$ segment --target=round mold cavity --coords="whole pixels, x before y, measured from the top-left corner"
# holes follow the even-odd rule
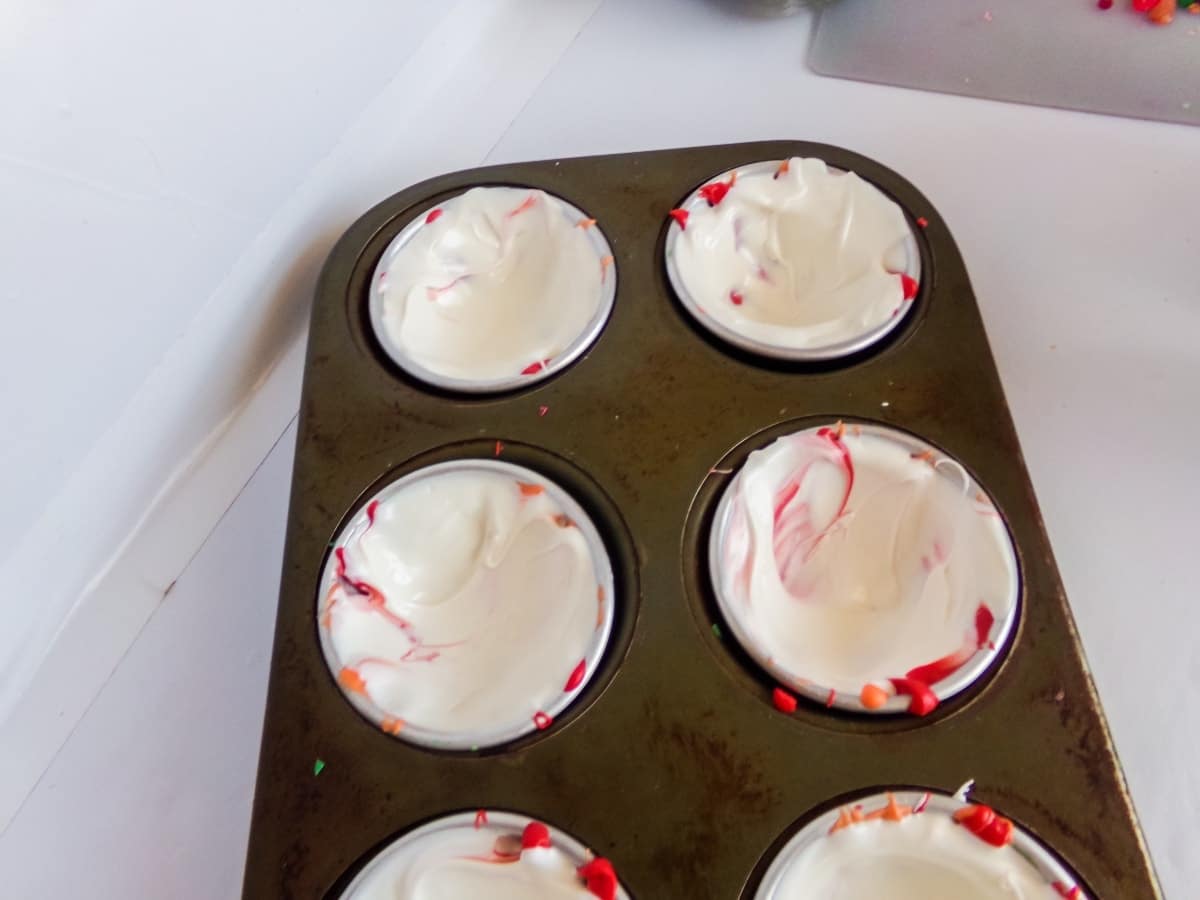
[[[743,900],[806,900],[820,895],[822,853],[841,863],[842,874],[866,882],[890,884],[886,896],[909,897],[982,896],[960,881],[974,876],[988,883],[996,874],[1019,878],[1035,889],[1046,886],[1038,896],[1088,900],[1078,877],[1061,861],[1060,857],[1027,830],[991,809],[942,792],[903,788],[855,795],[795,823],[763,856],[742,895]],[[1001,880],[989,898],[1012,897]],[[869,856],[871,838],[891,851]],[[947,862],[958,851],[960,871],[956,874],[949,872]],[[904,886],[916,892],[902,892],[896,880],[905,879]],[[954,893],[946,893],[947,882],[954,882]],[[804,890],[815,883],[816,894]]]
[[[802,423],[786,423],[746,441],[729,456],[736,461],[710,518],[691,528],[699,553],[707,562],[707,572],[698,576],[712,596],[716,624],[732,634],[734,655],[760,673],[760,680],[793,691],[824,708],[875,716],[908,712],[926,715],[941,704],[978,686],[1004,657],[1019,618],[1020,576],[1016,551],[1010,533],[990,497],[961,463],[922,439],[896,428],[872,423],[806,420]],[[970,619],[962,621],[963,645],[935,659],[917,661],[910,669],[866,679],[855,692],[824,682],[812,672],[803,671],[803,660],[781,659],[760,638],[761,629],[748,622],[744,592],[736,597],[727,552],[731,538],[745,544],[748,525],[741,495],[745,464],[795,440],[829,443],[828,453],[839,460],[845,451],[845,464],[852,472],[855,461],[849,443],[880,446],[893,461],[900,452],[915,465],[930,466],[932,477],[948,479],[934,486],[961,489],[972,518],[966,521],[979,529],[976,535],[1002,568],[1004,579],[991,603],[975,608]],[[808,536],[808,545],[796,541],[791,549],[808,553],[827,539],[835,526],[843,530],[853,526],[852,480],[845,487],[841,507],[827,524]],[[776,529],[789,527],[780,514],[790,511],[776,509],[769,525],[772,555],[769,564],[785,590],[776,552]],[[918,554],[915,564],[928,576],[934,576],[950,560],[939,557],[931,542],[928,554]],[[799,485],[785,478],[786,484],[767,484],[776,504],[784,488],[792,491],[788,503],[808,503]]]
[[[893,313],[881,321],[863,326],[837,339],[802,345],[787,344],[757,337],[719,319],[701,305],[680,268],[678,247],[686,228],[677,219],[669,224],[665,240],[664,259],[667,276],[680,303],[695,322],[706,331],[727,344],[756,356],[793,363],[831,363],[856,359],[879,346],[911,318],[919,297],[922,271],[920,245],[909,218],[897,202],[872,183],[862,178],[862,184],[882,202],[895,206],[905,221],[906,231],[900,246],[902,260],[892,273],[911,280],[913,296],[902,300]],[[721,172],[694,190],[672,214],[685,213],[684,219],[695,228],[695,214],[702,215],[720,204],[737,183],[753,179],[773,179],[790,160],[771,160],[751,163]],[[850,171],[827,165],[828,177],[837,178],[849,175]],[[729,301],[734,303],[732,290]]]
[[[611,553],[587,510],[557,481],[527,466],[500,460],[469,457],[444,459],[416,468],[378,488],[342,525],[324,562],[317,598],[317,627],[322,655],[342,694],[360,714],[384,731],[408,743],[432,750],[477,752],[498,749],[553,728],[584,694],[594,695],[594,683],[603,671],[618,618],[618,607],[628,600],[617,592]],[[431,727],[406,717],[402,708],[385,708],[371,696],[363,666],[399,670],[407,666],[436,666],[464,660],[461,645],[453,641],[424,643],[420,638],[422,606],[409,603],[397,609],[385,606],[386,598],[347,558],[346,548],[357,547],[389,501],[420,502],[440,488],[444,490],[464,478],[481,479],[496,490],[511,490],[520,509],[537,504],[537,517],[551,520],[543,526],[573,530],[566,540],[580,540],[586,548],[596,588],[587,592],[587,616],[595,615],[595,625],[575,666],[547,673],[538,688],[545,701],[531,709],[527,697],[513,697],[510,714],[484,727],[462,728]],[[355,608],[358,643],[374,649],[344,660],[339,652],[332,607],[340,602]],[[395,648],[391,657],[380,657],[379,647]]]
[[[616,294],[616,268],[611,247],[599,225],[583,211],[559,196],[539,189],[505,185],[482,185],[457,192],[422,210],[391,239],[374,268],[368,288],[367,316],[374,339],[390,360],[409,376],[421,383],[451,393],[474,395],[498,394],[536,385],[565,369],[586,352],[599,337],[612,313]],[[395,338],[385,324],[385,305],[387,294],[387,273],[392,266],[427,229],[438,228],[445,215],[474,190],[511,194],[514,213],[533,196],[551,203],[567,228],[578,229],[585,239],[602,273],[595,311],[575,336],[563,347],[547,359],[522,360],[523,365],[514,364],[511,374],[476,378],[464,377],[439,371],[415,358],[412,353]]]
[[[505,875],[510,865],[520,865],[520,854],[546,852],[556,853],[562,858],[538,860],[537,868],[530,867],[532,876],[545,876],[548,885],[569,890],[573,879],[577,885],[580,900],[592,897],[585,881],[588,871],[580,869],[591,864],[602,871],[607,867],[578,839],[554,826],[515,812],[480,810],[452,813],[429,821],[401,835],[368,858],[342,891],[334,891],[329,900],[375,900],[383,898],[407,900],[409,893],[400,893],[408,859],[412,857],[424,860],[421,876],[423,886],[437,872],[431,868],[440,860],[453,864],[461,875],[465,867],[478,863],[479,871],[468,873],[470,887],[478,888],[478,880],[492,873]],[[530,850],[522,848],[522,839],[531,825],[545,827],[540,838],[548,838],[551,846]],[[631,900],[629,893],[618,880],[615,896],[621,900]]]

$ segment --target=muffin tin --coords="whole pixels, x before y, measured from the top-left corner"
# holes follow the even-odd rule
[[[993,806],[1058,853],[1089,897],[1141,900],[1160,896],[1080,647],[962,260],[942,219],[923,196],[888,168],[841,148],[803,142],[767,142],[497,166],[446,175],[409,188],[368,211],[339,241],[322,272],[313,309],[269,693],[244,888],[245,898],[337,898],[373,854],[415,826],[455,812],[509,810],[553,823],[611,860],[633,899],[751,900],[768,862],[800,826],[849,797],[901,786],[947,793],[974,777],[974,800]],[[960,461],[993,498],[1016,544],[1021,580],[1018,620],[1001,664],[927,717],[855,715],[804,701],[791,716],[771,706],[772,682],[727,633],[709,584],[707,543],[719,495],[746,455],[785,433],[837,421],[886,424],[913,433]],[[346,523],[385,485],[432,462],[497,457],[533,469],[565,488],[588,513],[609,550],[617,602],[608,650],[588,686],[552,727],[490,752],[441,752],[404,743],[365,719],[344,699],[323,659],[315,612],[327,549]],[[836,362],[775,361],[746,354],[699,328],[672,292],[663,262],[669,212],[701,185],[735,166],[808,155],[863,176],[897,201],[915,227],[923,277],[913,311],[879,344]],[[555,194],[597,220],[615,254],[616,302],[602,334],[578,360],[540,384],[483,399],[428,387],[396,367],[373,337],[368,306],[370,279],[386,246],[410,223],[448,197],[481,183],[534,187]]]

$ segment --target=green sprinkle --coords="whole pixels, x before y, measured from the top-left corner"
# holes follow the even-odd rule
[[[712,627],[712,631],[716,638],[719,640],[723,638],[722,632],[719,625],[717,623],[713,623]]]
[[[319,758],[315,760],[313,767],[313,776],[319,776],[323,770],[325,768],[326,764],[323,760]]]
[[[478,745],[473,745],[469,748],[472,752],[476,752],[480,749]]]

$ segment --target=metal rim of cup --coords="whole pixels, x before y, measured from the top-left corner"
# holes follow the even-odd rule
[[[537,188],[498,184],[484,184],[468,188],[438,203],[425,207],[390,241],[373,270],[369,291],[368,314],[374,336],[388,357],[412,378],[440,389],[464,394],[495,394],[535,385],[551,377],[574,362],[593,345],[606,325],[615,304],[617,275],[615,260],[602,275],[600,303],[592,317],[577,337],[538,372],[485,379],[472,379],[446,375],[432,370],[418,362],[391,338],[383,323],[384,288],[381,278],[394,260],[426,225],[429,211],[452,204],[473,188],[538,191],[560,203],[565,219],[573,225],[593,220],[583,211],[558,195]],[[597,264],[606,257],[613,257],[612,249],[599,224],[595,223],[583,232],[596,254]]]
[[[894,791],[881,791],[853,798],[849,801],[823,813],[802,826],[777,853],[763,877],[754,895],[754,900],[774,900],[776,892],[791,866],[804,851],[828,837],[831,828],[837,820],[841,809],[848,805],[885,805],[891,795],[902,805],[915,806],[924,800],[925,804],[923,815],[931,811],[952,815],[958,809],[971,805],[969,801],[942,792],[899,789]],[[1044,844],[1018,824],[1014,822],[1011,846],[1047,880],[1048,886],[1056,882],[1068,885],[1078,885],[1079,878]],[[1086,900],[1080,887],[1080,900]]]
[[[664,260],[668,279],[677,297],[693,319],[706,330],[726,343],[759,356],[794,362],[819,362],[840,359],[864,350],[880,342],[907,320],[917,299],[901,303],[899,314],[890,317],[882,323],[851,338],[830,344],[810,347],[793,347],[769,343],[750,338],[705,313],[687,288],[676,261],[676,245],[684,231],[674,223],[669,223],[664,250]],[[784,160],[768,160],[735,167],[712,176],[692,191],[678,208],[689,211],[707,205],[707,200],[699,193],[705,185],[726,179],[735,172],[739,178],[776,172]],[[906,262],[904,273],[921,284],[921,260],[917,240],[908,216],[901,207],[908,230],[904,243]],[[871,181],[862,180],[888,201],[899,204]],[[849,171],[826,163],[828,171],[848,175]]]
[[[904,695],[894,694],[879,708],[869,709],[863,705],[859,696],[838,691],[829,703],[830,689],[785,668],[758,647],[745,630],[736,612],[736,603],[725,591],[722,552],[744,466],[744,461],[722,492],[709,534],[709,579],[721,614],[740,645],[763,670],[782,685],[821,705],[847,711],[880,715],[905,713],[909,701]],[[952,456],[912,434],[888,426],[854,422],[861,433],[889,439],[914,453],[932,452],[940,459],[950,460],[966,478],[969,490],[983,494],[996,511],[1003,540],[1002,549],[1012,577],[1012,590],[1005,613],[996,615],[992,646],[980,649],[965,663],[948,677],[931,685],[940,701],[946,701],[965,690],[986,673],[1000,658],[1016,623],[1021,590],[1020,569],[1013,539],[1007,523],[991,496],[962,464]],[[779,440],[833,426],[833,422],[798,429],[778,438],[758,449],[764,449]]]
[[[528,824],[536,821],[546,825],[555,847],[565,853],[577,867],[584,865],[595,856],[583,843],[555,826],[529,816],[513,812],[486,810],[486,824],[476,825],[478,812],[459,812],[442,816],[403,834],[390,843],[368,861],[341,894],[340,900],[354,900],[354,896],[374,871],[385,865],[389,859],[417,841],[437,832],[464,830],[478,831],[484,828],[494,831],[512,832],[519,835]],[[623,885],[619,885],[618,896],[624,900],[631,900]]]
[[[437,463],[414,471],[388,484],[373,495],[340,530],[327,552],[316,598],[317,631],[324,660],[335,681],[342,666],[328,629],[321,626],[320,620],[324,599],[337,577],[334,549],[362,535],[368,524],[366,509],[373,500],[384,501],[420,481],[462,471],[479,471],[502,475],[513,480],[539,485],[573,522],[587,542],[596,579],[612,602],[604,603],[602,624],[594,631],[585,656],[585,677],[573,691],[563,693],[543,711],[553,720],[570,707],[591,682],[608,647],[614,624],[616,599],[611,561],[604,542],[589,515],[571,495],[556,483],[536,471],[507,462],[485,459],[462,459]],[[449,733],[406,721],[402,730],[394,736],[399,740],[429,749],[449,751],[476,751],[504,746],[538,731],[536,723],[528,717],[515,718],[511,725],[486,732]],[[344,690],[339,683],[338,691],[360,714],[380,728],[390,717],[365,696]]]

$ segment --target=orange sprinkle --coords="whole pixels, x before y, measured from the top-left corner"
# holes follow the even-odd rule
[[[851,826],[854,822],[848,810],[844,807],[839,810],[839,814],[836,821],[830,829],[829,834],[832,834],[838,831]]]
[[[536,195],[530,194],[520,205],[507,214],[509,218],[514,217],[519,214],[532,208],[536,201]]]
[[[973,805],[967,805],[955,810],[952,817],[955,822],[960,823],[967,819],[973,817],[975,814]]]
[[[517,482],[521,495],[527,497],[537,496],[544,492],[544,488],[540,485],[523,482]]]
[[[888,692],[884,689],[874,684],[869,683],[864,685],[860,694],[860,701],[865,708],[873,710],[878,709],[885,705],[889,698]]]
[[[852,822],[856,824],[865,821],[865,816],[860,805],[856,805],[851,810],[851,816]]]
[[[601,627],[604,621],[605,599],[605,593],[603,585],[597,585],[597,601],[598,605],[597,622],[597,628]]]
[[[338,682],[345,690],[365,696],[366,696],[366,682],[358,672],[353,667],[344,667],[340,671],[337,677]]]
[[[600,261],[602,274],[607,272],[608,268],[612,265],[614,260],[612,255],[605,255]]]
[[[557,514],[553,520],[558,527],[565,528],[571,527],[575,524],[570,517],[564,514]]]
[[[321,617],[320,622],[321,626],[327,630],[331,629],[331,608],[327,607]]]
[[[911,458],[915,460],[922,460],[932,465],[936,460],[936,456],[932,450],[927,449],[919,453],[915,453],[911,454]]]
[[[596,224],[596,219],[592,218],[585,218],[576,223],[576,227],[578,227],[585,230],[590,228]]]
[[[844,436],[845,432],[845,426],[843,421],[839,420],[836,424],[834,434],[835,438],[840,440]]]
[[[776,177],[785,174],[789,171],[790,167],[790,160],[785,158],[781,163],[776,172]]]

